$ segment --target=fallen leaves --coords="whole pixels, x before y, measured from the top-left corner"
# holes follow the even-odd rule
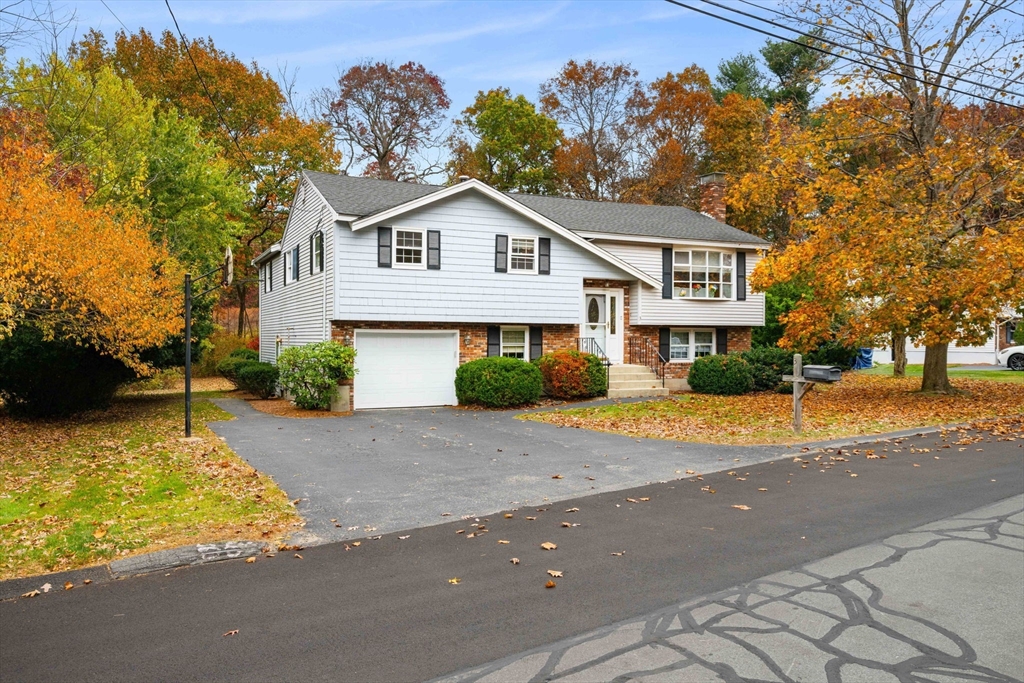
[[[453,585],[457,585],[461,583],[461,579],[457,577],[452,577],[454,578],[448,579],[448,583]]]
[[[544,550],[553,550],[557,549],[557,545],[551,542],[544,542],[539,546]]]
[[[545,585],[545,588],[550,589],[551,589],[555,588],[557,584],[552,580],[548,580]]]
[[[519,558],[515,557],[514,557],[510,559],[511,564],[515,565],[519,565],[521,563],[520,562]]]
[[[32,590],[21,595],[22,598],[32,598],[37,596],[41,594],[41,591],[37,590]]]
[[[550,569],[545,572],[550,576],[554,578],[563,578],[563,572],[559,570],[552,570]]]
[[[228,637],[237,635],[240,631],[238,629],[234,629],[229,631],[222,634],[222,637]]]
[[[556,474],[551,476],[552,479],[562,479],[564,478],[563,475],[559,474]]]
[[[510,544],[510,541],[506,540],[500,540],[499,539],[498,544],[506,545]]]
[[[743,504],[738,504],[730,506],[733,508],[736,509],[743,511],[748,511],[752,509],[751,507]]]

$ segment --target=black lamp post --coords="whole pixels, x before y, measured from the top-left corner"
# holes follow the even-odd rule
[[[222,273],[221,282],[197,295],[202,296],[222,287],[230,285],[233,280],[233,259],[230,247],[225,250],[224,261],[222,265],[194,279],[190,273],[186,273],[184,277],[185,315],[185,437],[190,438],[191,434],[191,313],[193,296],[192,291],[192,284],[218,273]]]

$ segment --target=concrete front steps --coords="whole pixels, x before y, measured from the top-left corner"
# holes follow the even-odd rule
[[[662,382],[650,368],[640,365],[621,364],[623,365],[612,365],[609,370],[609,381],[608,398],[647,397],[665,396],[669,395],[669,389],[662,386]]]

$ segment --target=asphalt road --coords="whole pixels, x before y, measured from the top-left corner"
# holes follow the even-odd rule
[[[487,516],[487,532],[470,538],[474,519],[395,533],[359,544],[331,544],[256,560],[253,564],[229,562],[0,603],[0,678],[4,680],[329,680],[380,681],[423,680],[471,667],[805,563],[1024,492],[1024,439],[953,444],[961,435],[952,432],[944,442],[938,434],[842,452],[802,454],[807,464],[787,459],[704,476],[701,482],[683,480],[579,498],[539,512],[535,507]],[[562,571],[556,588],[546,589],[547,569]],[[865,459],[865,448],[888,458]],[[541,550],[544,541],[557,543],[557,550]]]

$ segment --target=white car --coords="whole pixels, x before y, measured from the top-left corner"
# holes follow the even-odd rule
[[[1024,345],[1019,345],[1006,348],[998,353],[997,358],[998,364],[1006,366],[1011,370],[1024,371]]]

